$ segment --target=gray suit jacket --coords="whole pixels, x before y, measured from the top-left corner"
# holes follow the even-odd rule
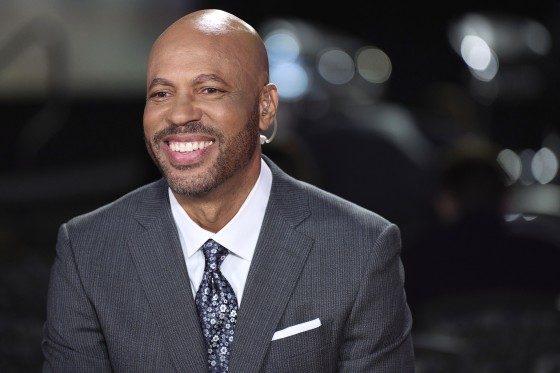
[[[230,363],[230,372],[414,372],[414,356],[410,333],[412,321],[403,290],[404,275],[400,257],[400,233],[396,226],[376,214],[287,175],[265,157],[273,173],[272,190],[240,308]],[[42,347],[45,358],[43,372],[206,372],[206,351],[177,231],[170,208],[166,181],[162,179],[138,189],[110,204],[64,223],[59,230],[56,256],[50,278],[47,311]],[[276,331],[319,318],[321,327],[276,340],[271,339]]]

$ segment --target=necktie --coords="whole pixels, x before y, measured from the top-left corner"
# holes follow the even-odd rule
[[[201,284],[197,292],[195,299],[199,314],[203,334],[207,341],[208,353],[209,372],[227,372],[238,307],[236,296],[231,286],[220,270],[220,265],[228,254],[228,250],[210,238],[202,247],[205,258],[205,267]]]

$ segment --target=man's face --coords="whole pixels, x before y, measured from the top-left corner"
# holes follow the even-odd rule
[[[259,108],[258,103],[259,91],[255,89],[254,81],[243,61],[242,51],[231,42],[225,43],[204,35],[184,35],[177,32],[161,37],[152,50],[148,63],[147,99],[144,112],[144,133],[146,145],[149,153],[175,193],[188,196],[201,197],[221,186],[229,185],[234,180],[242,182],[248,164],[255,159],[256,150],[259,145]]]

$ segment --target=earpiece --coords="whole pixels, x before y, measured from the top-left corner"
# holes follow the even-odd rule
[[[260,141],[261,145],[270,143],[274,138],[276,134],[277,128],[277,122],[276,115],[273,120],[273,130],[272,134],[270,138],[268,138],[264,135],[261,134],[260,137]]]

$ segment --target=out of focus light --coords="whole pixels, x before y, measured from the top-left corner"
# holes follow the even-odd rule
[[[461,42],[461,55],[467,65],[472,69],[471,72],[477,79],[484,81],[490,81],[495,77],[498,71],[498,59],[494,52],[486,42],[480,37],[473,35],[466,35]]]
[[[513,61],[523,56],[533,55],[543,56],[549,53],[552,44],[550,32],[540,23],[531,19],[504,14],[495,16],[473,13],[469,13],[452,23],[448,33],[448,38],[451,45],[457,53],[461,53],[464,40],[467,36],[473,36],[481,39],[499,56],[501,60]]]
[[[479,80],[486,82],[491,81],[497,75],[499,66],[497,58],[493,52],[489,62],[485,69],[481,70],[472,69],[470,70],[472,75]]]
[[[504,170],[509,177],[509,185],[513,184],[520,178],[522,169],[520,157],[512,150],[510,149],[504,149],[499,152],[497,159],[498,162]]]
[[[508,222],[512,222],[519,219],[522,219],[526,221],[530,221],[534,220],[538,218],[538,216],[533,214],[519,213],[512,213],[508,214],[505,214],[504,219]]]
[[[355,71],[354,62],[351,56],[343,50],[336,48],[331,48],[319,54],[317,65],[318,72],[327,82],[338,85],[348,83],[353,78]]]
[[[271,64],[283,63],[296,61],[299,57],[300,53],[300,44],[297,38],[288,32],[281,31],[268,35],[264,41],[268,53],[270,65]]]
[[[487,43],[481,38],[477,36],[472,35],[468,35],[463,38],[461,45],[461,55],[468,66],[476,70],[482,70],[486,69],[490,62],[492,54],[491,50]]]
[[[482,82],[491,82],[499,74],[501,65],[506,66],[529,57],[541,57],[549,53],[551,46],[551,36],[548,30],[541,24],[531,19],[504,14],[500,15],[488,15],[473,13],[469,13],[452,23],[448,33],[448,38],[451,45],[464,61],[473,77]],[[479,89],[484,98],[488,98],[489,94],[483,90]],[[487,89],[491,89],[494,93],[496,87],[485,87]],[[521,90],[520,94],[527,94],[528,90]],[[526,80],[530,80],[525,76],[520,76]],[[507,88],[500,84],[500,88]]]
[[[558,160],[554,153],[549,149],[544,147],[537,151],[532,160],[531,166],[532,172],[535,178],[539,183],[544,184],[548,183],[552,181],[556,175],[558,171]]]
[[[333,96],[350,102],[370,104],[372,100],[380,97],[385,89],[385,83],[390,79],[392,72],[392,63],[388,55],[379,48],[367,45],[358,39],[331,32],[322,28],[296,20],[287,20],[277,19],[269,22],[263,28],[262,35],[269,57],[271,81],[277,85],[280,98],[286,101],[310,100],[316,102],[317,94],[310,94],[319,90],[327,93],[327,97]]]
[[[289,100],[296,99],[303,95],[307,92],[309,85],[309,80],[308,75],[303,66],[296,62],[288,62],[271,66],[270,71],[270,80],[277,85],[278,91],[280,97]]]
[[[284,99],[289,100],[297,99],[306,93],[309,87],[309,77],[303,65],[300,61],[301,46],[298,39],[291,33],[283,30],[279,30],[268,35],[264,40],[269,58],[270,68],[270,80],[277,85],[279,96]]]
[[[382,83],[386,81],[390,78],[392,71],[392,65],[389,56],[383,51],[374,47],[362,47],[356,54],[356,65],[358,73],[366,80],[372,83]]]
[[[529,21],[525,26],[522,31],[522,35],[524,36],[526,43],[529,49],[535,53],[541,55],[547,55],[551,47],[551,36],[547,29],[541,24],[533,21]]]
[[[559,166],[558,158],[552,150],[544,146],[536,152],[530,149],[525,149],[519,155],[510,149],[504,149],[498,153],[497,161],[508,175],[510,180],[508,184],[511,185],[518,181],[523,185],[531,185],[536,181],[541,184],[546,184],[552,182],[557,175]]]

